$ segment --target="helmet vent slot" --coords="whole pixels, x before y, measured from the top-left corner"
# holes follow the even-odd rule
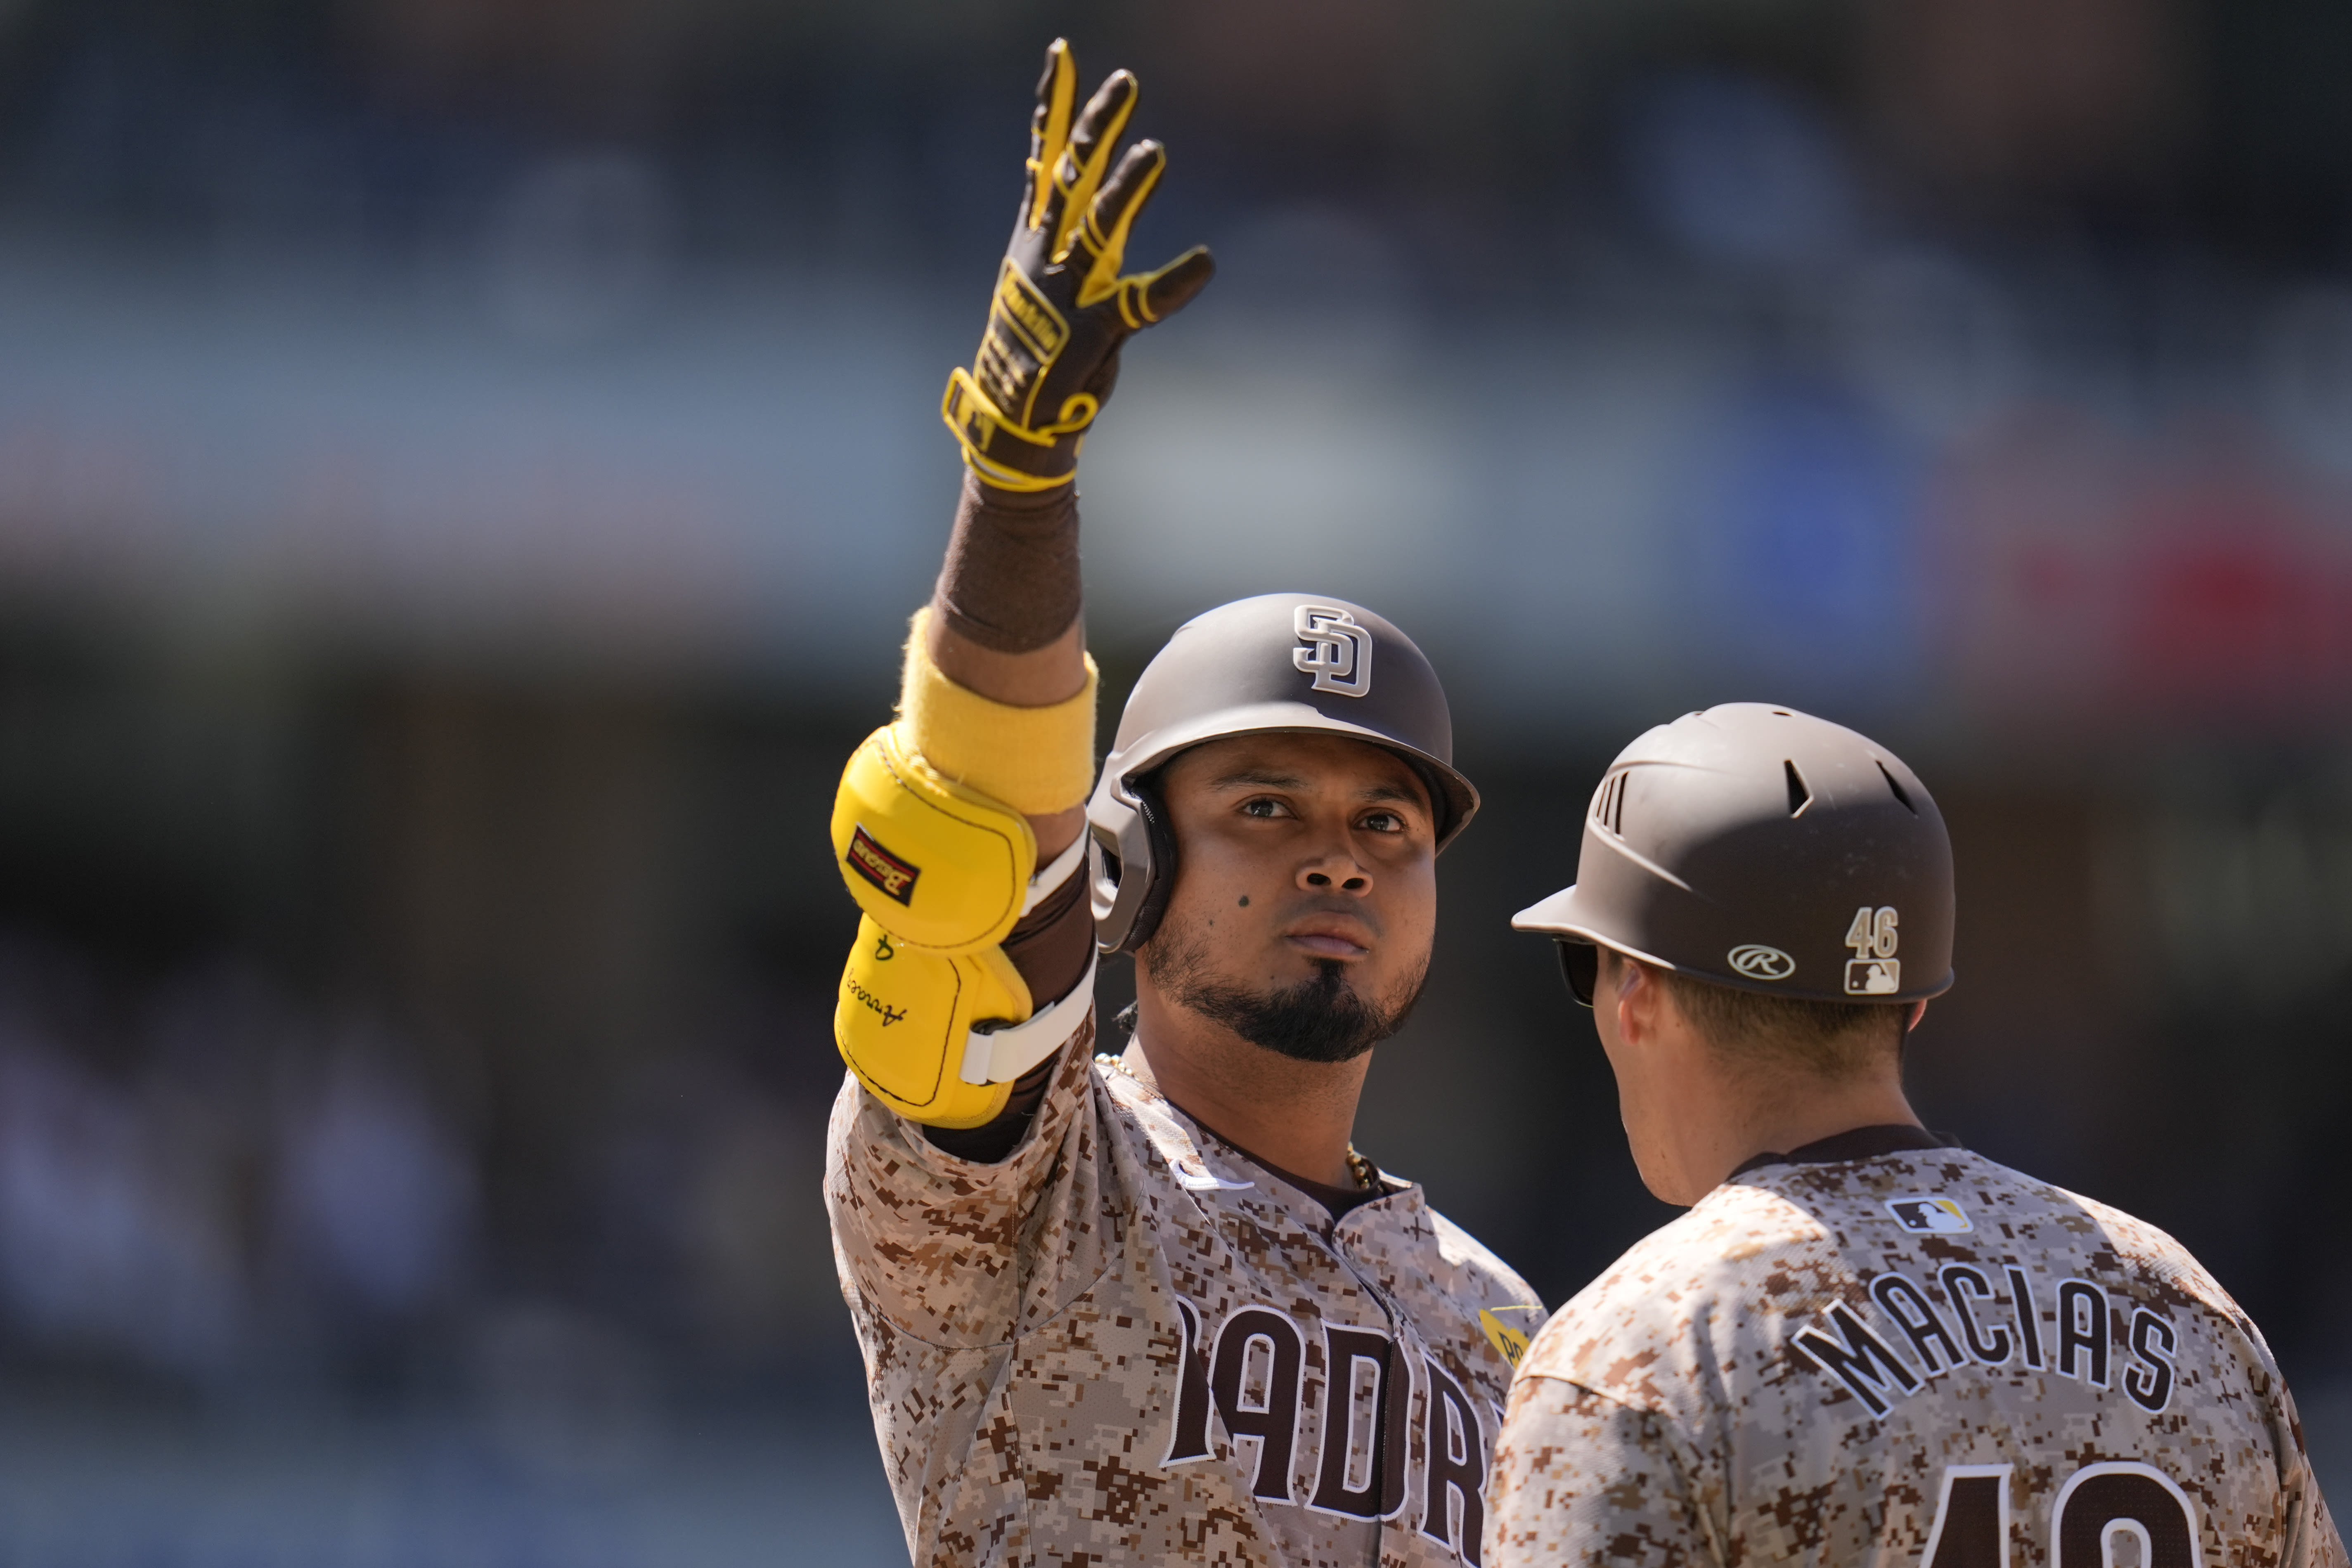
[[[1592,815],[1595,825],[1622,837],[1624,798],[1629,770],[1614,773],[1605,780],[1594,802]]]
[[[1876,764],[1895,798],[1916,817],[1918,814],[1917,809],[1900,784],[1881,761]]]
[[[1801,816],[1812,798],[1811,792],[1792,760],[1783,759],[1790,812],[1792,817]]]

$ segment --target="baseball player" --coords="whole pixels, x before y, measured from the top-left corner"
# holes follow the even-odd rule
[[[1953,887],[1949,844],[1934,800],[1904,763],[1858,733],[1785,709],[1739,703],[1689,715],[1640,737],[1610,767],[1584,823],[1578,884],[1519,914],[1516,926],[1554,935],[1571,990],[1592,1008],[1638,1167],[1653,1194],[1690,1211],[1638,1245],[1549,1321],[1521,1363],[1496,1464],[1489,1564],[1804,1563],[1939,1568],[2179,1568],[2345,1563],[2344,1549],[2313,1479],[2289,1391],[2256,1328],[2190,1255],[2154,1226],[1945,1142],[1922,1129],[1900,1086],[1902,1037],[1952,980]]]
[[[899,719],[869,737],[845,769],[832,823],[835,854],[863,918],[838,993],[835,1037],[850,1069],[830,1126],[826,1193],[841,1280],[866,1360],[877,1437],[917,1563],[1477,1563],[1487,1467],[1513,1362],[1542,1315],[1525,1282],[1349,1142],[1370,1047],[1395,1028],[1421,988],[1433,940],[1435,856],[1475,812],[1478,796],[1453,764],[1446,700],[1419,648],[1381,616],[1334,597],[1280,593],[1222,606],[1182,626],[1138,680],[1092,801],[1094,668],[1083,651],[1073,479],[1080,439],[1110,392],[1123,339],[1183,306],[1211,274],[1200,250],[1147,275],[1123,272],[1125,236],[1164,163],[1149,141],[1111,163],[1137,89],[1122,71],[1076,111],[1075,64],[1057,41],[1040,87],[1026,190],[974,363],[952,373],[943,410],[970,468],[943,573],[907,645]],[[1099,952],[1136,955],[1139,1017],[1123,1056],[1094,1056],[1093,973]]]

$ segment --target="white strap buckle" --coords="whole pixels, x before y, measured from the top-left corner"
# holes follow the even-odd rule
[[[1091,1010],[1098,956],[1091,957],[1086,973],[1066,995],[1020,1023],[970,1030],[960,1075],[963,1081],[977,1085],[1011,1081],[1059,1050],[1078,1030]]]

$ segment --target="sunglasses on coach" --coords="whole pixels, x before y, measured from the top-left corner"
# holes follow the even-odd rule
[[[1599,948],[1595,944],[1564,940],[1556,942],[1562,975],[1574,999],[1583,1007],[1593,1007],[1597,978]]]

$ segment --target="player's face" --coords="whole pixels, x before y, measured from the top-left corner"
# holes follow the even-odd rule
[[[1435,829],[1430,795],[1415,770],[1385,748],[1329,734],[1234,736],[1181,753],[1164,772],[1160,785],[1178,847],[1178,873],[1163,923],[1141,952],[1141,976],[1178,1005],[1209,1016],[1258,1044],[1306,1060],[1347,1060],[1392,1031],[1417,995],[1427,971],[1435,923]]]

